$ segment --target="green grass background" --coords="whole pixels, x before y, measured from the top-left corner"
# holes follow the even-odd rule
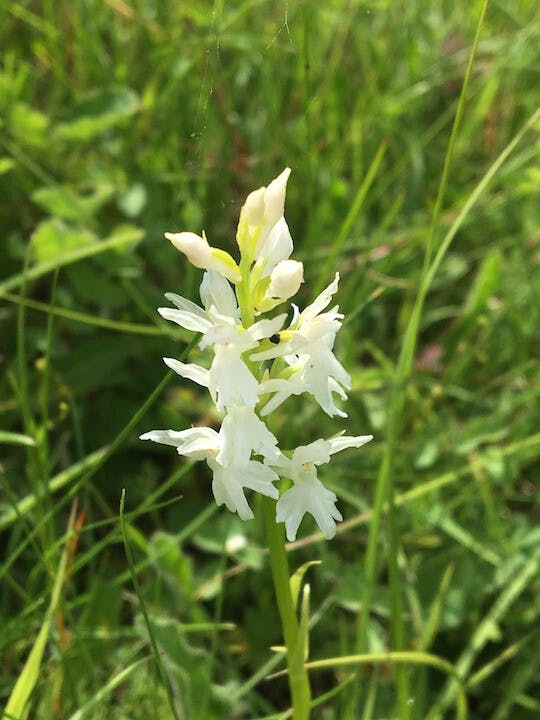
[[[347,319],[338,339],[338,355],[353,377],[346,422],[329,419],[304,397],[289,402],[278,416],[291,448],[345,428],[349,434],[374,433],[374,443],[334,459],[320,476],[337,494],[346,520],[334,541],[322,542],[307,519],[289,559],[293,569],[310,560],[324,561],[311,570],[311,660],[399,650],[410,653],[404,665],[376,660],[312,671],[314,697],[329,695],[312,713],[321,720],[455,717],[532,720],[540,715],[540,545],[538,483],[540,464],[540,184],[538,116],[521,132],[540,104],[540,11],[536,0],[491,0],[483,23],[452,153],[448,153],[452,128],[483,3],[437,0],[186,2],[139,0],[1,1],[0,6],[0,628],[0,707],[7,703],[18,677],[31,693],[28,717],[106,720],[287,717],[287,680],[267,677],[285,665],[269,648],[282,642],[260,516],[246,524],[213,503],[206,469],[136,439],[143,430],[218,421],[204,392],[165,373],[161,356],[181,356],[191,339],[155,313],[167,290],[195,299],[201,276],[163,238],[164,231],[205,229],[212,243],[234,253],[234,230],[244,196],[291,166],[286,215],[307,278],[298,300],[303,306],[340,270],[339,304]],[[48,629],[32,676],[22,671],[47,617]],[[128,566],[119,517],[121,489],[126,488],[124,529],[134,567]],[[417,665],[427,651],[450,664],[439,667]],[[428,289],[425,272],[442,246],[440,261]],[[231,551],[226,539],[243,536],[246,545]],[[55,581],[63,586],[57,604],[49,605]],[[162,670],[152,654],[148,623]]]

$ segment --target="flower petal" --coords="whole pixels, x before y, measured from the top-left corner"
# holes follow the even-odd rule
[[[203,304],[207,310],[212,306],[217,309],[220,314],[239,320],[239,312],[238,305],[235,294],[227,279],[215,271],[206,271],[203,276],[200,288],[200,296]]]
[[[300,315],[300,323],[312,320],[326,308],[330,302],[333,295],[337,292],[339,280],[339,273],[336,273],[334,279],[320,294],[313,302],[313,303],[303,310]]]
[[[369,442],[373,439],[373,435],[365,435],[363,436],[341,436],[328,440],[330,447],[330,455],[334,454],[348,448],[358,448]]]
[[[272,483],[279,477],[268,467],[257,461],[251,461],[243,467],[223,467],[213,459],[209,459],[208,463],[214,473],[212,485],[213,494],[218,505],[225,504],[230,511],[237,512],[240,518],[245,520],[253,518],[253,513],[245,497],[244,487],[248,488],[272,498],[277,498],[279,493]]]
[[[212,326],[209,320],[194,313],[171,308],[162,308],[158,308],[158,313],[165,319],[173,322],[188,330],[204,333],[208,331]]]
[[[178,431],[170,430],[156,430],[145,433],[139,437],[142,440],[147,440],[176,447],[179,454],[198,460],[210,457],[214,457],[220,449],[220,442],[218,433],[213,429],[205,427],[197,427]]]
[[[279,298],[285,300],[291,297],[297,293],[303,281],[303,263],[293,260],[282,260],[272,269],[270,284],[267,291],[267,296],[271,298]]]
[[[211,396],[220,411],[223,411],[226,407],[234,405],[246,405],[253,408],[257,402],[259,384],[239,355],[237,348],[225,345],[215,345],[215,356],[209,374],[209,388]]]
[[[163,360],[166,365],[180,376],[190,380],[204,387],[208,387],[209,383],[209,371],[206,369],[196,364],[190,363],[184,363],[175,359],[164,357]]]
[[[258,321],[252,325],[246,330],[246,334],[254,341],[258,341],[264,338],[269,338],[280,330],[287,317],[286,312],[272,319],[265,319]]]
[[[278,460],[280,454],[277,448],[277,439],[255,413],[251,407],[245,406],[234,406],[229,408],[227,414],[224,419],[219,433],[222,440],[221,449],[217,457],[218,462],[223,465],[245,466],[250,459],[253,451],[261,455],[268,461]]]
[[[276,510],[276,522],[285,522],[288,541],[294,541],[301,521],[305,513],[311,514],[327,539],[334,537],[336,530],[336,520],[342,520],[342,516],[336,506],[337,496],[325,487],[317,478],[313,477],[308,480],[299,480],[278,499]]]
[[[238,281],[242,278],[239,269],[233,258],[229,254],[222,250],[210,246],[205,236],[199,236],[191,232],[181,232],[179,233],[165,233],[165,237],[179,250],[185,254],[187,258],[195,267],[208,270],[214,270],[220,273],[232,281]]]
[[[262,260],[265,266],[261,277],[266,277],[270,275],[275,267],[281,262],[289,258],[293,250],[293,241],[287,223],[282,215],[272,228],[268,236],[264,242],[258,246],[255,257]]]

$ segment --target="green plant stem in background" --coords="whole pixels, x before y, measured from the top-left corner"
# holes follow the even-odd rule
[[[489,0],[484,0],[477,24],[450,138],[426,247],[420,286],[402,344],[391,394],[385,449],[377,481],[373,519],[370,529],[365,564],[365,581],[362,596],[362,605],[357,637],[357,652],[365,651],[367,643],[367,631],[376,573],[376,561],[383,507],[388,502],[388,537],[389,541],[388,556],[392,613],[392,636],[395,649],[399,651],[404,649],[405,635],[399,572],[397,563],[398,551],[398,536],[395,516],[394,493],[394,461],[396,449],[401,430],[405,406],[407,382],[411,374],[421,318],[429,281],[434,242],[454,152],[457,135],[460,128],[474,61]],[[406,720],[411,714],[408,702],[408,681],[405,668],[399,668],[396,673],[397,701],[400,718]],[[353,715],[358,702],[358,691],[353,700]]]
[[[121,495],[119,515],[120,519],[120,526],[128,564],[134,588],[138,599],[152,649],[156,665],[162,685],[167,694],[170,709],[175,720],[180,720],[176,707],[173,690],[169,679],[165,670],[153,628],[140,587],[130,546],[128,536],[125,520],[125,502],[126,492],[124,488]]]
[[[272,575],[287,653],[288,674],[295,720],[308,720],[310,716],[310,709],[311,693],[308,673],[304,666],[304,648],[299,646],[300,638],[297,618],[290,586],[288,563],[285,549],[284,526],[275,522],[275,501],[265,497],[263,501],[264,512]]]

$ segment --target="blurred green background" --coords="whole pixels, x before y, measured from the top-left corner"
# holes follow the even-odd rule
[[[67,575],[33,693],[30,718],[173,718],[164,684],[150,659],[149,641],[123,547],[118,515],[121,490],[125,487],[128,534],[140,585],[181,718],[261,718],[288,708],[285,679],[263,680],[280,662],[268,648],[281,642],[260,520],[244,523],[212,502],[207,471],[136,439],[146,429],[218,422],[205,393],[175,377],[148,400],[165,375],[161,356],[180,357],[191,337],[161,320],[155,311],[169,290],[196,300],[201,276],[163,238],[164,231],[205,230],[212,244],[233,252],[237,215],[246,195],[291,166],[286,215],[307,278],[297,301],[304,306],[340,270],[339,304],[347,319],[338,339],[338,355],[353,377],[346,422],[338,424],[300,397],[281,411],[293,446],[339,431],[376,435],[369,447],[339,456],[321,477],[337,494],[347,523],[334,542],[320,542],[306,519],[299,534],[311,538],[290,555],[292,568],[314,558],[324,563],[310,572],[313,620],[311,656],[316,659],[353,653],[363,586],[364,553],[387,426],[389,395],[419,282],[457,105],[482,2],[344,1],[157,2],[148,0],[0,2],[0,554],[0,704],[7,700],[45,617],[73,498],[79,532],[70,542]],[[531,719],[540,716],[540,609],[538,472],[540,468],[540,182],[538,122],[532,124],[489,183],[474,190],[540,104],[540,9],[536,0],[491,1],[483,26],[434,241],[437,249],[467,203],[473,202],[438,270],[426,300],[395,453],[393,477],[400,543],[398,560],[406,649],[429,651],[452,663],[466,685],[470,718]],[[456,691],[440,671],[408,667],[412,718],[453,717]],[[388,538],[383,514],[369,627],[369,650],[392,650]],[[362,666],[363,719],[393,717],[396,689],[393,666]],[[345,684],[312,715],[327,720],[347,718],[350,667],[312,674],[315,696]]]

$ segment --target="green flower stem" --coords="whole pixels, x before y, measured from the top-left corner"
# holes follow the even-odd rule
[[[289,683],[291,694],[294,720],[309,720],[311,695],[308,673],[304,665],[304,650],[298,647],[299,637],[298,623],[290,586],[288,563],[285,547],[284,531],[282,526],[275,521],[275,501],[269,498],[263,497],[263,504],[272,575],[279,612],[287,651],[287,659]]]

